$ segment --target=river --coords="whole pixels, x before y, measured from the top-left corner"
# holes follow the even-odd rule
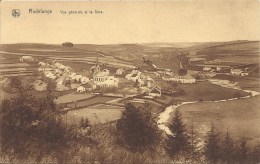
[[[232,98],[219,100],[211,101],[203,101],[203,103],[218,102],[232,101],[243,98],[250,98],[255,96],[260,95],[260,93],[255,91],[249,90],[245,90],[241,89],[238,85],[238,82],[233,83],[228,80],[211,79],[207,80],[213,84],[228,88],[236,89],[237,90],[241,90],[245,92],[250,93],[250,95],[237,98]],[[168,121],[170,121],[169,118],[170,118],[170,114],[176,110],[179,107],[186,104],[198,103],[200,101],[194,101],[190,102],[183,102],[179,104],[175,105],[172,105],[168,107],[162,112],[159,114],[157,124],[160,130],[166,131],[164,132],[169,135],[173,135],[173,134],[167,126]]]

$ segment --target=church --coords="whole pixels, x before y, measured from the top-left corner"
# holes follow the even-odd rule
[[[100,68],[99,64],[98,63],[98,57],[97,60],[96,65],[95,65],[92,67],[90,69],[92,73],[94,83],[98,86],[101,87],[118,87],[118,85],[119,79],[114,77],[115,76],[109,76],[109,72],[110,73],[108,69],[105,69],[101,71]]]

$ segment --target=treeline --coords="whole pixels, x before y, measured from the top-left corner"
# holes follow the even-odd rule
[[[73,47],[75,45],[71,42],[65,42],[61,44],[63,45],[61,46],[68,47]]]
[[[26,91],[19,89],[18,96],[12,99],[3,101],[0,109],[1,147],[1,161],[17,163],[26,163],[30,162],[43,163],[129,163],[137,164],[142,163],[172,163],[176,162],[183,163],[260,163],[260,146],[250,148],[244,138],[239,141],[234,141],[227,130],[225,136],[221,137],[213,125],[207,134],[205,142],[199,141],[198,134],[192,125],[189,129],[183,122],[181,113],[177,109],[172,119],[168,126],[172,133],[171,135],[167,135],[159,129],[154,117],[151,106],[148,104],[138,106],[128,103],[122,113],[122,117],[117,121],[112,123],[92,125],[87,119],[82,119],[78,124],[74,125],[66,124],[62,119],[63,113],[54,102],[51,88],[48,90],[45,98],[38,99],[27,94]]]
[[[84,146],[88,145],[90,147],[95,145],[95,141],[88,136],[90,126],[88,121],[84,120],[77,126],[65,125],[62,118],[62,112],[54,102],[54,97],[51,90],[48,91],[45,97],[41,98],[37,98],[27,93],[27,89],[19,85],[18,89],[17,96],[11,99],[4,99],[0,107],[0,127],[1,131],[0,136],[0,160],[4,162],[19,163],[23,163],[34,162],[39,163],[43,161],[48,161],[52,163],[54,161],[57,163],[63,163],[69,159],[66,158],[72,158],[82,145]]]
[[[169,125],[169,128],[173,134],[162,137],[155,124],[150,113],[150,108],[147,104],[143,107],[137,108],[131,104],[128,104],[121,119],[117,123],[117,131],[120,132],[118,135],[121,141],[122,145],[132,151],[139,152],[144,149],[148,149],[151,150],[153,146],[157,145],[161,142],[168,156],[173,160],[181,160],[184,158],[186,162],[199,163],[242,163],[246,164],[251,163],[260,163],[260,145],[251,147],[247,144],[247,140],[243,138],[237,141],[232,138],[227,130],[225,136],[220,136],[220,133],[216,131],[214,124],[212,124],[211,128],[208,132],[204,142],[198,138],[198,133],[195,131],[193,125],[188,129],[182,120],[182,116],[178,109],[176,110],[173,118]]]

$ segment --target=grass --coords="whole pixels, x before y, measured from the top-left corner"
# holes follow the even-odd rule
[[[199,133],[200,137],[203,137],[209,129],[213,122],[220,133],[225,133],[228,127],[230,135],[236,139],[238,139],[241,137],[246,137],[251,144],[260,143],[260,112],[259,108],[260,96],[257,96],[252,98],[235,100],[234,101],[211,103],[201,103],[187,104],[180,107],[179,108],[183,116],[184,120],[188,126],[192,126],[191,125],[193,121],[194,127]]]
[[[226,88],[216,85],[209,83],[211,82],[205,81],[201,81],[203,82],[198,82],[194,84],[182,84],[178,86],[178,88],[182,88],[185,92],[185,94],[181,96],[175,97],[174,99],[182,102],[191,101],[198,101],[203,100],[207,101],[214,100],[220,100],[224,99],[233,98],[237,96],[237,95],[244,96],[248,95],[248,93],[241,91],[228,88]]]
[[[120,119],[121,117],[122,112],[123,108],[114,106],[102,105],[97,105],[86,108],[84,108],[77,110],[70,111],[66,114],[67,120],[71,123],[78,123],[81,119],[82,118],[87,118],[90,122],[91,124],[106,123]]]
[[[253,90],[256,91],[260,92],[260,87],[259,78],[245,77],[238,76],[226,75],[218,75],[215,77],[213,78],[228,80],[232,81],[239,82],[239,86],[243,89]]]
[[[65,103],[77,101],[84,99],[87,99],[92,97],[95,95],[84,93],[77,93],[73,92],[75,93],[70,93],[65,95],[59,96],[56,100],[55,98],[55,102],[59,104],[61,103]]]
[[[104,103],[108,101],[110,101],[116,98],[112,97],[98,96],[96,97],[90,98],[86,100],[77,102],[76,105],[76,107],[80,107],[89,106],[94,105],[92,104]],[[75,104],[74,102],[72,103],[67,104],[67,106],[71,108],[75,108]]]

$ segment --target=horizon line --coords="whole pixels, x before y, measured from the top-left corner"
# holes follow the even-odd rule
[[[111,45],[134,44],[167,44],[184,43],[210,43],[227,42],[234,42],[238,41],[236,42],[242,41],[253,42],[260,41],[260,40],[252,40],[242,39],[240,39],[238,40],[219,41],[199,41],[195,42],[197,41],[191,42],[139,42],[141,43],[135,42],[127,42],[123,43],[125,42],[117,43],[106,43],[102,44],[94,43],[74,43],[70,41],[64,41],[63,44],[65,42],[70,42],[74,44],[75,45],[85,44],[86,46],[86,44],[91,45]],[[0,45],[4,45],[19,44],[37,44],[54,45],[59,45],[63,43],[49,43],[32,42],[17,42],[13,43],[0,43]]]

